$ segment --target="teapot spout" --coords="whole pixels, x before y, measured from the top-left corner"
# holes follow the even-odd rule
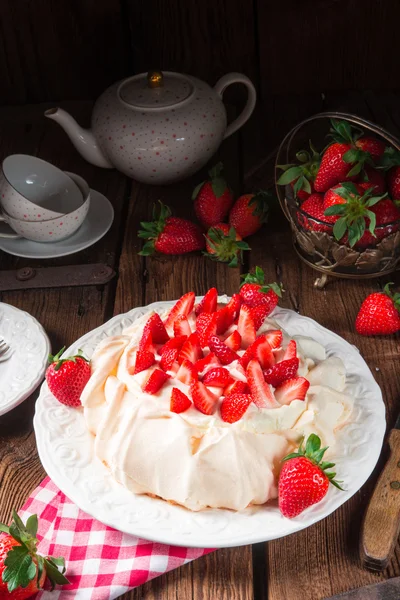
[[[46,117],[58,122],[60,126],[64,129],[73,144],[78,151],[87,161],[96,166],[104,168],[114,168],[102,151],[99,147],[93,134],[90,130],[80,127],[70,114],[60,108],[51,108],[43,113]]]

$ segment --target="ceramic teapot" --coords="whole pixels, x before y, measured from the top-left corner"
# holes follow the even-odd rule
[[[58,122],[64,129],[79,152],[89,162],[100,167],[117,169],[138,181],[151,184],[166,184],[182,179],[199,170],[214,154],[222,141],[240,128],[248,119],[253,112],[256,100],[256,91],[251,81],[244,74],[230,73],[219,79],[214,88],[194,77],[172,72],[151,72],[137,75],[114,84],[101,95],[93,109],[91,130],[83,129],[67,112],[57,107],[46,111],[45,116]],[[247,102],[241,114],[227,126],[227,115],[222,99],[225,89],[232,83],[242,83],[248,88]]]

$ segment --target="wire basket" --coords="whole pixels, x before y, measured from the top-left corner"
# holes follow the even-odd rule
[[[290,185],[283,186],[276,183],[277,195],[282,209],[291,226],[294,248],[301,259],[312,268],[324,275],[315,281],[316,287],[323,287],[330,276],[353,279],[379,277],[386,275],[400,268],[400,220],[375,228],[376,243],[372,246],[356,250],[343,243],[339,243],[334,237],[332,231],[332,224],[312,217],[302,210]],[[381,127],[355,115],[338,112],[324,112],[303,120],[288,133],[280,145],[275,162],[275,183],[283,172],[277,166],[296,162],[296,153],[307,146],[310,139],[317,148],[323,148],[327,142],[326,136],[330,127],[330,118],[345,120],[352,125],[363,129],[366,134],[371,134],[400,151],[400,141]]]

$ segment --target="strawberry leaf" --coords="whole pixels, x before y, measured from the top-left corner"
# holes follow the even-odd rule
[[[338,219],[334,225],[333,229],[333,233],[336,240],[340,240],[343,237],[346,232],[347,228],[347,222],[345,217],[341,217],[343,218]]]
[[[366,213],[366,214],[369,218],[370,219],[369,228],[370,233],[376,237],[375,233],[376,221],[376,214],[371,211],[367,210]]]
[[[310,183],[306,177],[303,177],[303,182],[302,189],[306,191],[307,193],[311,194],[311,187]]]
[[[353,163],[359,160],[359,151],[355,149],[350,149],[342,156],[342,160],[347,163]]]
[[[296,157],[299,162],[304,163],[308,162],[311,158],[309,152],[308,152],[304,150],[300,150],[300,151],[296,153]]]
[[[290,183],[302,175],[302,171],[301,167],[297,166],[291,168],[284,172],[281,176],[277,181],[278,185],[286,185]]]
[[[345,214],[347,210],[347,205],[345,204],[336,204],[329,207],[324,211],[324,215],[326,216],[330,216],[341,215]]]
[[[54,584],[63,585],[70,583],[68,579],[60,572],[56,563],[55,564],[55,560],[59,560],[60,559],[48,558],[44,558],[44,566],[46,570],[47,575],[50,580],[52,585],[51,589],[54,589]]]
[[[192,195],[192,200],[195,200],[197,197],[199,193],[205,182],[204,181],[200,183],[194,188]]]
[[[29,517],[26,523],[26,529],[30,535],[34,538],[36,538],[37,533],[38,529],[38,518],[36,514],[34,514]]]
[[[7,583],[8,592],[12,592],[19,587],[26,588],[36,575],[36,566],[33,562],[32,558],[25,546],[14,546],[8,553],[4,563],[7,568],[4,570],[2,578],[4,583]]]

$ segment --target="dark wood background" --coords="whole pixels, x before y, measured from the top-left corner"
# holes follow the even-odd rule
[[[241,71],[253,79],[264,99],[275,94],[312,94],[335,90],[358,89],[385,90],[399,88],[398,74],[400,2],[395,0],[83,0],[0,0],[0,106],[51,101],[93,99],[107,86],[119,78],[154,67],[186,72],[214,83],[219,76],[231,70]]]

